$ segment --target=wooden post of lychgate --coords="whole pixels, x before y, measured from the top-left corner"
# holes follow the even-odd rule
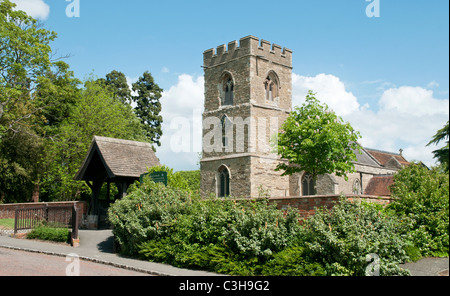
[[[73,247],[79,247],[79,238],[78,231],[79,225],[78,212],[76,206],[76,204],[74,204],[72,210],[72,228],[71,239],[71,243]]]

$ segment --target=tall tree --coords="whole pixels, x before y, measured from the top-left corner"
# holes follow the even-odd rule
[[[116,98],[125,104],[131,104],[132,100],[131,92],[130,87],[127,82],[126,77],[123,73],[115,70],[114,70],[106,75],[106,79],[99,79],[104,82],[110,89],[113,93]]]
[[[356,160],[355,150],[359,150],[360,148],[357,141],[360,136],[359,132],[355,131],[348,122],[346,123],[325,105],[320,104],[311,90],[306,97],[306,101],[301,108],[297,107],[291,113],[282,126],[282,131],[278,136],[277,146],[278,152],[289,163],[282,163],[278,165],[276,170],[284,170],[283,175],[290,175],[296,172],[306,171],[315,178],[319,175],[330,173],[334,173],[347,179],[347,173],[354,171],[354,165],[352,161]]]
[[[160,114],[161,110],[161,105],[160,100],[163,90],[155,83],[154,79],[150,73],[147,70],[132,86],[133,91],[137,92],[137,96],[133,96],[133,100],[136,104],[135,111],[137,115],[141,120],[144,125],[146,137],[159,146],[161,145],[160,140],[162,133],[162,129],[161,125],[164,120]]]
[[[13,9],[16,5],[12,3],[8,0],[0,1],[0,111],[0,141],[7,131],[16,133],[23,132],[30,133],[29,128],[29,119],[33,117],[40,109],[35,107],[32,103],[31,99],[31,95],[35,89],[39,77],[49,70],[52,64],[51,59],[51,49],[49,43],[56,38],[56,33],[44,29],[40,27],[37,21],[22,11],[14,11]]]
[[[42,123],[41,113],[47,104],[36,104],[35,94],[41,78],[52,69],[53,64],[50,44],[56,37],[56,33],[43,29],[37,21],[22,11],[13,11],[13,7],[17,6],[8,0],[2,0],[0,4],[0,197],[6,201],[28,201],[35,182],[40,170],[39,162],[35,161],[40,158],[43,152],[42,147],[43,141],[36,131]]]
[[[447,140],[445,146],[441,148],[434,151],[433,150],[434,158],[438,160],[447,172],[449,171],[449,135],[450,131],[449,126],[449,121],[447,121],[446,125],[435,134],[432,139],[427,145],[428,146],[433,145],[437,145],[442,141]]]
[[[85,87],[81,90],[81,94],[68,117],[62,122],[58,132],[57,140],[47,147],[52,158],[48,160],[50,167],[43,181],[43,190],[47,198],[51,200],[69,200],[79,198],[81,193],[90,191],[83,182],[74,181],[73,178],[80,167],[88,150],[94,136],[101,136],[143,141],[142,124],[130,107],[115,99],[111,91],[100,82],[92,79],[85,82]]]
[[[43,76],[39,78],[36,90],[33,95],[34,102],[37,107],[43,109],[39,113],[43,128],[38,131],[45,134],[41,136],[52,136],[56,131],[50,131],[57,129],[64,119],[69,116],[73,107],[76,103],[80,95],[81,90],[79,88],[81,81],[74,77],[74,72],[69,70],[69,65],[61,61],[57,61],[51,71],[47,71]]]

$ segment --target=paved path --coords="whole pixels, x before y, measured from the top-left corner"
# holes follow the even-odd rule
[[[134,271],[145,273],[152,275],[171,276],[214,276],[218,274],[213,273],[177,268],[169,265],[133,259],[123,257],[113,253],[113,238],[111,230],[79,230],[80,241],[80,245],[77,249],[68,245],[64,245],[25,239],[19,239],[0,235],[0,248],[6,248],[18,250],[30,251],[36,253],[65,257],[70,254],[77,254],[80,259],[98,263],[108,264],[108,265]]]
[[[144,276],[150,274],[125,269],[112,266],[79,259],[75,257],[65,257],[36,253],[4,248],[0,248],[0,276]]]
[[[449,258],[424,258],[417,262],[413,262],[407,263],[400,265],[401,267],[409,270],[413,276],[449,276]]]

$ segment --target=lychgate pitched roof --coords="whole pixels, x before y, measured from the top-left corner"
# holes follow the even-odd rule
[[[142,142],[103,137],[94,136],[92,143],[85,159],[80,169],[75,176],[75,180],[85,180],[87,181],[94,180],[97,174],[106,171],[107,177],[111,179],[119,177],[126,177],[139,178],[140,175],[146,172],[148,168],[157,165],[161,165],[154,152],[151,144]]]

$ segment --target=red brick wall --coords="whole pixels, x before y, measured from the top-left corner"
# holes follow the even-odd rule
[[[324,207],[331,209],[336,201],[340,199],[340,195],[325,195],[321,196],[312,196],[294,197],[290,197],[270,198],[270,201],[277,203],[278,209],[285,209],[289,206],[293,208],[297,208],[301,217],[306,218],[311,215],[315,215],[315,208]],[[379,203],[385,205],[390,204],[391,198],[387,197],[383,197],[364,195],[349,195],[345,197],[352,202],[354,200]]]
[[[15,218],[15,209],[24,209],[34,207],[45,204],[55,207],[71,206],[75,203],[77,207],[78,213],[79,222],[87,211],[87,206],[86,202],[82,201],[76,202],[60,202],[38,203],[28,203],[6,204],[0,204],[0,219],[4,219],[8,218],[13,219]]]

